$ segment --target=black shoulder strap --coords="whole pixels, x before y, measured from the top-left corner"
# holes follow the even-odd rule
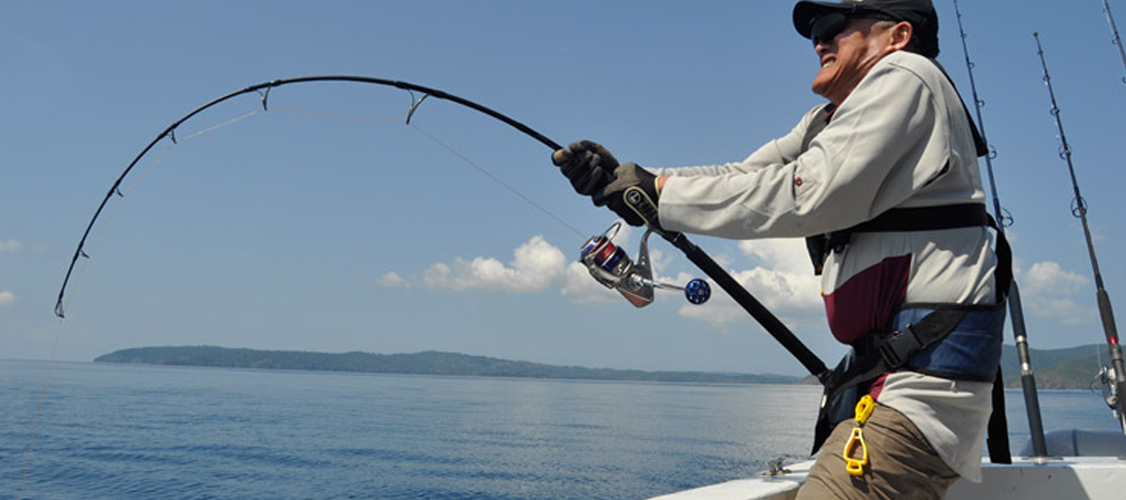
[[[961,204],[927,207],[896,208],[887,211],[868,221],[841,231],[850,233],[865,232],[896,232],[938,230],[993,225],[984,205],[980,203],[965,203]]]
[[[1005,402],[1002,368],[998,365],[998,370],[994,380],[991,394],[992,404],[992,411],[987,426],[987,436],[986,443],[991,462],[1001,464],[1012,464],[1012,459],[1008,431]]]
[[[810,123],[802,140],[801,151],[807,150],[814,139],[827,127],[836,108],[835,104],[829,103],[820,109]]]
[[[984,205],[979,203],[964,204],[929,207],[897,208],[889,210],[873,219],[852,227],[821,235],[806,237],[807,248],[814,266],[814,275],[820,275],[826,258],[833,251],[841,252],[851,239],[852,233],[863,232],[898,232],[951,229],[955,228],[981,226],[990,226],[992,219],[986,211]]]
[[[889,210],[870,220],[852,227],[826,234],[807,238],[807,247],[815,268],[815,274],[820,274],[825,259],[831,251],[841,251],[849,242],[853,233],[864,232],[897,232],[939,230],[983,226],[997,228],[996,223],[986,210],[983,203],[965,203],[961,204],[927,207],[898,208]],[[1002,242],[999,240],[997,251],[1001,251]],[[1008,253],[1008,243],[1004,242],[1004,250]]]
[[[985,156],[989,151],[988,145],[984,138],[979,131],[975,123],[965,102],[953,81],[945,70],[943,66],[933,59],[930,59],[946,78],[958,97],[961,104],[972,133],[975,146],[976,153],[978,157]]]

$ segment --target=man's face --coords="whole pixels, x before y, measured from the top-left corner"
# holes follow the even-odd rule
[[[877,20],[856,18],[849,20],[842,31],[831,39],[819,40],[815,45],[815,50],[820,59],[821,67],[812,84],[812,90],[837,105],[841,104],[874,65],[884,56],[895,51],[891,46],[890,28],[876,26]]]

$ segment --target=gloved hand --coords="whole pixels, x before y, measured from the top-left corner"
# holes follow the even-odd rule
[[[612,181],[614,170],[619,167],[619,163],[607,149],[600,145],[590,141],[583,140],[572,143],[569,147],[555,151],[552,155],[552,161],[570,181],[576,192],[585,196],[590,196],[596,193]]]
[[[595,206],[607,206],[631,225],[638,226],[646,225],[655,229],[660,229],[657,211],[659,198],[658,177],[634,163],[630,162],[619,166],[614,172],[615,179],[592,196]]]

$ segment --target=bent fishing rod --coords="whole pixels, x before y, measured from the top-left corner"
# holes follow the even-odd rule
[[[321,82],[349,82],[393,87],[411,92],[412,99],[415,91],[421,93],[422,97],[412,102],[406,117],[407,125],[421,103],[428,97],[446,100],[469,108],[498,120],[532,138],[554,151],[562,149],[561,145],[524,124],[488,107],[444,91],[408,82],[371,77],[334,75],[330,76],[309,76],[275,80],[250,86],[219,97],[193,110],[172,123],[153,139],[128,165],[111,186],[89,222],[77,246],[60,289],[54,312],[60,318],[64,317],[64,296],[79,257],[90,257],[85,251],[86,242],[104,208],[115,195],[123,197],[120,187],[123,181],[146,154],[165,137],[176,143],[175,130],[185,122],[205,110],[235,97],[251,93],[260,93],[263,110],[268,110],[268,99],[271,90],[285,85]],[[681,233],[665,231],[659,228],[649,228],[685,254],[687,258],[724,290],[811,373],[824,383],[830,372],[824,363],[770,311],[707,254]]]
[[[1072,214],[1081,220],[1083,230],[1095,281],[1097,302],[1104,333],[1107,340],[1109,353],[1114,372],[1114,384],[1117,402],[1116,407],[1120,424],[1126,432],[1126,364],[1123,357],[1109,295],[1105,289],[1094,247],[1087,216],[1087,204],[1080,191],[1073,165],[1071,151],[1064,133],[1060,114],[1038,33],[1033,33],[1043,70],[1043,80],[1047,88],[1052,106],[1050,110],[1055,120],[1061,145],[1060,157],[1067,163],[1074,194],[1072,205]]]
[[[1020,376],[1029,426],[1033,455],[1039,457],[1048,456],[1034,372],[1033,370],[1022,303],[1016,279],[1013,278],[1007,294],[1008,305],[1020,369]],[[970,58],[958,0],[954,0],[955,11],[976,114],[978,130],[982,138],[989,147],[989,151],[984,157],[992,196],[994,216],[998,223],[997,230],[1003,234],[1006,226],[1011,224],[1012,218],[1003,210],[998,193],[992,164],[992,160],[996,155],[996,150],[989,144],[982,112],[985,102],[979,97],[973,71],[975,65]]]

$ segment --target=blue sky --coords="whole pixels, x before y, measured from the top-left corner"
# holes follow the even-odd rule
[[[619,158],[657,167],[734,161],[787,130],[820,99],[808,90],[818,59],[789,22],[793,2],[538,2],[516,1],[371,2],[39,2],[0,3],[0,58],[5,68],[0,128],[0,358],[47,359],[57,342],[57,359],[84,361],[115,349],[149,345],[196,345],[325,351],[411,352],[432,349],[551,363],[615,368],[802,373],[801,367],[723,296],[698,309],[669,292],[641,311],[596,285],[574,262],[585,237],[601,233],[615,218],[575,195],[549,162],[549,149],[497,122],[442,100],[427,100],[408,126],[402,123],[411,99],[404,91],[351,84],[292,85],[271,91],[268,113],[251,94],[196,117],[178,130],[179,144],[163,141],[137,166],[99,221],[67,294],[65,321],[53,317],[54,300],[82,230],[116,177],[145,145],[177,118],[215,97],[256,83],[303,75],[346,74],[405,80],[457,94],[504,112],[562,143],[586,137],[607,145]],[[1120,311],[1126,286],[1121,198],[1126,90],[1123,67],[1098,0],[1066,2],[977,0],[961,4],[989,138],[999,152],[994,164],[1001,201],[1016,219],[1010,229],[1033,347],[1051,348],[1103,342],[1082,228],[1070,212],[1072,189],[1059,148],[1032,32],[1040,32],[1109,293]],[[695,238],[831,364],[843,352],[826,330],[816,286],[800,241],[732,242]],[[970,89],[952,2],[940,0],[942,61],[968,100]],[[652,241],[660,275],[673,282],[700,275],[674,248]],[[1126,2],[1112,1],[1111,8],[1126,21]],[[625,244],[636,257],[638,230]]]

